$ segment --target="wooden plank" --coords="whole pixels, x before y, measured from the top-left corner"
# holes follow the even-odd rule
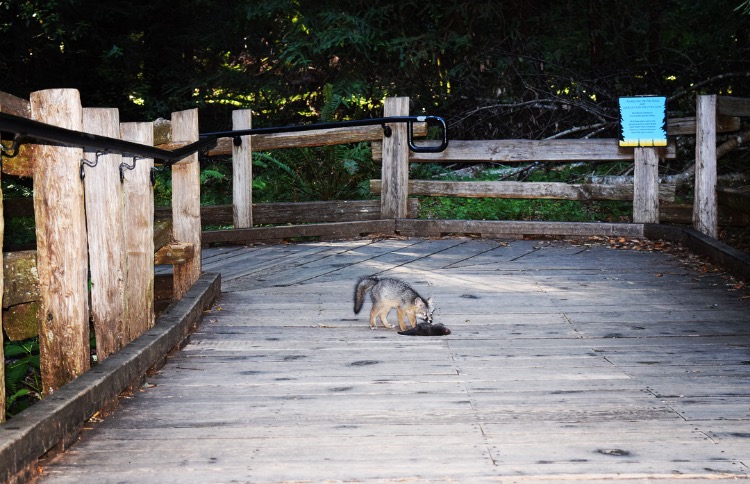
[[[88,262],[83,185],[79,177],[82,149],[39,144],[35,152],[38,157],[34,177],[34,198],[37,246],[37,267],[41,297],[40,345],[42,381],[45,395],[53,393],[66,383],[89,369],[89,321],[87,280],[88,276]],[[78,91],[69,88],[33,92],[30,97],[32,117],[36,120],[64,128],[80,131],[82,127],[82,110]]]
[[[124,218],[123,226],[125,245],[127,254],[125,280],[125,294],[127,310],[127,341],[132,340],[154,325],[155,318],[153,305],[154,295],[154,235],[153,188],[150,179],[154,161],[150,159],[123,157],[123,163],[135,167],[131,170],[124,170],[123,190]],[[153,123],[122,123],[120,127],[122,139],[148,145],[153,145]]]
[[[278,149],[325,146],[383,140],[383,129],[379,126],[365,126],[361,127],[336,128],[324,130],[314,130],[292,133],[282,133],[263,135],[250,135],[251,141],[254,151],[267,151]],[[232,152],[233,138],[218,138],[217,146],[208,152],[208,156],[230,155]],[[427,132],[426,123],[414,123],[414,136],[425,136]],[[183,144],[176,144],[173,148],[183,146]]]
[[[31,118],[31,107],[29,101],[5,92],[0,91],[0,112],[6,113],[25,118]]]
[[[170,220],[155,220],[154,225],[154,236],[153,238],[154,250],[157,251],[172,241],[172,233],[171,210],[170,208]]]
[[[238,228],[248,228],[253,226],[252,209],[252,147],[251,136],[237,137],[240,144],[232,143],[232,155],[233,177],[232,182],[233,204],[233,227]],[[252,128],[252,110],[236,110],[232,112],[233,130],[243,130]]]
[[[23,145],[16,156],[12,158],[3,158],[1,166],[2,172],[11,175],[25,177],[33,177],[34,165],[33,145]],[[25,118],[31,118],[30,101],[0,91],[0,112],[2,112]],[[9,148],[10,140],[3,140],[3,144]]]
[[[725,207],[742,212],[746,214],[750,214],[750,190],[746,189],[723,187],[717,187],[717,194],[718,202],[721,208]]]
[[[261,203],[253,205],[253,213],[255,222],[259,225],[276,224],[302,224],[311,223],[381,220],[380,200],[347,200],[345,201],[332,201]],[[201,206],[201,221],[203,227],[217,225],[232,225],[232,205],[221,205],[219,206]],[[419,214],[419,199],[408,199],[408,218],[416,218]],[[156,220],[162,220],[171,218],[172,211],[170,207],[157,207],[155,211]]]
[[[84,150],[84,158],[90,163],[96,163],[95,167],[83,166],[84,182],[91,288],[90,293],[91,313],[96,339],[97,361],[102,361],[130,341],[128,336],[125,292],[127,268],[124,223],[123,188],[119,178],[119,166],[122,161],[121,154],[102,154]],[[83,132],[113,138],[120,138],[119,112],[115,109],[103,108],[84,108],[83,113]]]
[[[718,209],[716,191],[717,176],[716,159],[716,126],[717,95],[699,95],[697,99],[696,114],[698,121],[698,130],[696,134],[695,191],[694,201],[693,226],[696,230],[717,239],[718,231]]]
[[[378,221],[349,222],[314,224],[310,225],[294,225],[274,227],[259,227],[247,229],[224,230],[203,232],[203,242],[206,244],[223,242],[242,243],[250,243],[269,240],[279,240],[309,237],[319,237],[325,239],[356,237],[366,234],[392,234],[395,224],[393,220],[380,220]]]
[[[591,223],[545,222],[517,221],[474,221],[452,220],[416,220],[398,219],[396,227],[397,233],[407,236],[431,237],[449,234],[480,234],[491,237],[542,235],[620,235],[637,237],[643,235],[643,224]]]
[[[547,162],[570,161],[631,161],[635,158],[633,148],[620,148],[616,139],[581,139],[575,140],[450,140],[448,148],[440,153],[410,153],[409,162],[445,163],[450,162]],[[659,157],[673,160],[676,156],[676,144],[671,140],[667,147],[660,151]],[[382,158],[381,147],[373,143],[373,160]]]
[[[189,343],[121,405],[123,409],[99,423],[91,423],[76,446],[42,466],[47,480],[168,480],[179,474],[183,480],[211,481],[219,468],[224,480],[282,482],[295,480],[388,481],[472,481],[513,480],[588,481],[746,478],[746,433],[750,378],[747,356],[747,303],[668,253],[610,249],[604,241],[439,239],[398,238],[204,250],[213,268],[236,277]],[[366,314],[353,315],[351,296],[358,274],[398,275],[437,300],[436,321],[447,323],[455,332],[440,338],[405,337],[391,330],[369,330]],[[456,449],[448,460],[445,448]]]
[[[576,200],[633,200],[634,194],[634,185],[574,184],[555,182],[523,182],[501,181],[477,182],[409,180],[409,194],[416,196],[450,196],[478,198],[547,199]],[[675,184],[658,184],[658,198],[668,201],[673,201],[675,196]],[[379,196],[382,184],[380,180],[370,180],[370,189],[372,194]]]
[[[729,116],[750,117],[750,98],[743,98],[727,96],[717,96],[717,107],[718,113]]]
[[[197,152],[172,165],[172,186],[173,234],[175,239],[180,242],[193,244],[196,254],[201,252],[200,189],[200,169]],[[172,139],[176,141],[198,141],[198,119],[197,110],[193,109],[172,114]],[[175,266],[174,275],[175,298],[180,298],[198,278],[201,272],[201,258],[195,257],[191,263]]]
[[[0,441],[0,481],[11,482],[14,477],[28,466],[36,463],[37,459],[69,435],[75,433],[88,418],[114,399],[131,384],[138,383],[143,375],[166,357],[167,353],[180,344],[199,322],[203,311],[217,298],[220,292],[220,279],[217,274],[205,274],[177,304],[166,314],[161,317],[159,326],[152,329],[143,337],[98,365],[94,371],[88,371],[72,382],[57,390],[54,397],[44,399],[14,418],[12,426],[0,427],[3,437]]]
[[[647,148],[635,147],[634,176],[633,213],[633,222],[638,223],[658,223],[659,219],[659,192],[658,169],[659,161],[657,150],[653,148]]]
[[[4,309],[14,305],[28,302],[37,301],[40,297],[37,267],[36,251],[3,252],[3,282],[2,305]]]
[[[696,117],[689,117],[687,118],[667,118],[667,133],[669,136],[692,135],[696,133]],[[727,116],[720,113],[717,117],[717,132],[731,132],[741,130],[740,118],[736,116]]]
[[[10,341],[21,341],[38,335],[38,316],[40,305],[38,300],[26,303],[21,303],[11,306],[2,312],[2,327]]]
[[[194,247],[190,244],[182,243],[173,243],[164,246],[154,254],[154,265],[170,265],[183,264],[189,262],[195,255]]]

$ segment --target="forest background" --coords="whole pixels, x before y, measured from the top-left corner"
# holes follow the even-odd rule
[[[574,0],[454,1],[380,0],[375,2],[328,0],[170,0],[166,1],[140,0],[0,0],[0,90],[25,98],[34,90],[63,87],[79,89],[85,107],[118,107],[122,121],[149,121],[183,109],[199,107],[202,132],[231,129],[231,109],[252,108],[254,127],[283,125],[381,116],[385,96],[410,96],[412,114],[438,114],[448,120],[451,139],[551,138],[618,137],[618,99],[621,95],[666,95],[669,116],[692,116],[697,93],[750,96],[750,0]],[[368,147],[257,155],[254,201],[270,201],[367,197],[366,182],[378,170],[367,157]],[[204,170],[206,203],[225,203],[230,193],[227,165],[213,165]],[[547,217],[560,203],[514,214],[496,204],[472,214],[453,201],[447,206],[457,214],[482,218]],[[660,167],[664,175],[685,172],[694,158],[688,138],[678,159]],[[723,172],[748,172],[748,149],[739,149],[722,162]],[[593,173],[627,174],[630,167],[599,166],[571,171],[574,178]],[[540,167],[511,173],[517,179],[527,179]],[[420,176],[438,176],[438,168],[422,166]],[[546,165],[543,175],[563,179]],[[161,180],[164,201],[168,196],[168,180]]]

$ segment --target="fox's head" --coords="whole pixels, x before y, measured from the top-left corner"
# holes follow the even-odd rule
[[[432,298],[428,298],[426,301],[420,297],[417,297],[415,300],[416,314],[415,312],[416,317],[421,319],[428,323],[432,324],[433,318],[434,307],[432,303]]]

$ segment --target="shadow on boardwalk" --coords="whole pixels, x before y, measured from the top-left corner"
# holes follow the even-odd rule
[[[394,239],[208,249],[204,254],[204,271],[221,271],[224,293],[190,343],[109,418],[85,431],[80,442],[45,466],[43,482],[168,482],[407,481],[511,482],[535,480],[686,479],[747,478],[750,465],[750,308],[720,277],[696,273],[669,254],[618,250],[595,244],[521,240],[505,241],[458,239]],[[435,319],[452,329],[451,336],[430,338],[399,336],[395,330],[368,329],[369,300],[357,317],[352,312],[353,284],[365,273],[403,277],[425,296],[433,295],[438,309]]]

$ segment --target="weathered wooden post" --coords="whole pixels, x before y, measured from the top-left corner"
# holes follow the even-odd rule
[[[391,135],[383,137],[382,151],[381,194],[381,219],[400,218],[407,218],[409,163],[409,150],[407,138],[407,125],[404,123],[390,124]],[[409,112],[409,97],[393,97],[385,99],[384,110],[384,116],[407,116]]]
[[[656,148],[640,147],[634,148],[634,186],[633,209],[633,222],[638,223],[659,223],[659,192],[658,169],[659,158]]]
[[[39,145],[35,151],[36,167],[33,174],[37,248],[37,266],[41,296],[39,337],[43,393],[48,395],[89,369],[88,259],[83,184],[79,176],[83,149],[50,145]],[[82,108],[78,91],[73,89],[53,89],[30,93],[31,117],[42,122],[77,131],[82,130]]]
[[[5,422],[5,371],[4,352],[3,348],[4,344],[4,338],[2,328],[2,319],[0,316],[0,423]],[[0,257],[2,259],[2,253],[4,234],[3,198],[2,186],[0,183]],[[0,309],[2,306],[2,301],[4,289],[4,265],[0,259]],[[0,170],[0,182],[2,178],[2,170]],[[2,155],[0,155],[0,166],[2,162]]]
[[[252,228],[252,166],[251,135],[239,137],[241,145],[233,144],[232,148],[233,166],[233,222],[234,228]],[[243,130],[252,128],[251,110],[236,110],[232,112],[233,130]]]
[[[717,178],[716,159],[717,95],[698,95],[696,109],[696,145],[695,178],[695,194],[693,212],[693,228],[711,237],[716,238],[718,234],[718,210],[716,188]]]
[[[126,336],[125,319],[126,306],[124,297],[125,285],[125,254],[121,197],[122,188],[119,180],[118,167],[122,158],[120,154],[103,154],[92,151],[84,151],[84,159],[95,166],[83,166],[91,287],[91,314],[96,338],[97,360],[102,361],[125,345],[129,341]],[[83,113],[83,132],[114,138],[120,138],[118,109],[105,108],[84,108]]]
[[[134,339],[153,326],[155,321],[153,300],[154,296],[154,198],[151,173],[154,159],[123,157],[123,214],[124,220],[122,227],[126,252],[125,298],[127,307],[126,332],[129,341]],[[121,123],[119,128],[122,139],[145,145],[154,145],[153,129],[153,123],[147,122]]]
[[[201,268],[201,229],[200,206],[200,172],[197,152],[172,165],[172,192],[173,234],[175,239],[180,242],[193,244],[194,250],[194,256],[192,260],[182,264],[174,266],[174,299],[180,299],[200,276]],[[190,142],[197,141],[199,136],[198,113],[196,109],[173,113],[171,118],[172,142]]]

